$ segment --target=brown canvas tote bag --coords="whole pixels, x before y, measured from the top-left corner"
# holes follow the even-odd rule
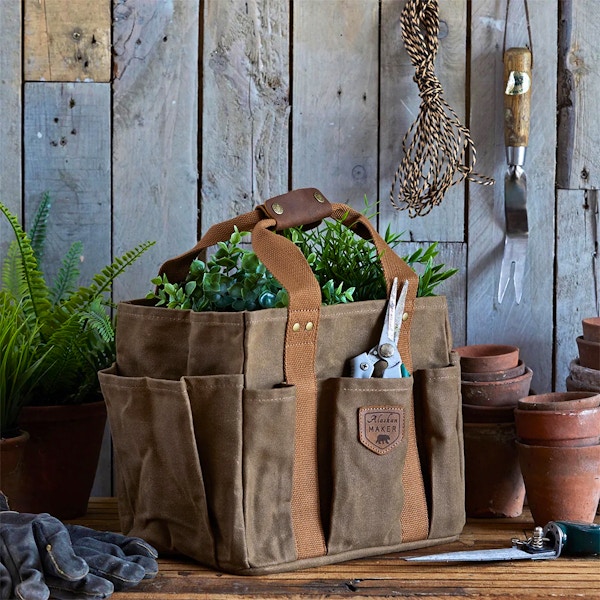
[[[166,262],[161,269],[173,281],[183,281],[192,260],[205,248],[229,239],[235,228],[252,232],[253,250],[289,293],[289,308],[239,312],[197,312],[156,307],[148,300],[134,300],[117,306],[117,362],[99,375],[108,410],[117,464],[119,509],[123,532],[144,538],[163,552],[185,554],[210,567],[235,573],[259,574],[283,571],[448,542],[459,536],[464,524],[464,474],[459,361],[453,351],[445,297],[415,298],[418,276],[387,245],[363,215],[343,204],[330,204],[318,190],[308,187],[271,199],[253,211],[212,227],[191,251]],[[276,231],[300,224],[315,224],[327,217],[337,218],[376,246],[389,290],[394,277],[410,283],[398,348],[411,377],[358,379],[349,377],[349,359],[376,345],[384,321],[385,299],[321,307],[320,286],[299,249]],[[380,442],[374,445],[368,426],[375,421],[382,428]]]

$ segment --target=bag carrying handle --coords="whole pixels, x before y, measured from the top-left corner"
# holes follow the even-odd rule
[[[364,215],[343,204],[330,204],[321,192],[314,188],[304,188],[270,199],[253,211],[212,226],[191,250],[164,263],[160,270],[173,282],[183,281],[193,260],[204,249],[230,238],[235,226],[241,231],[252,231],[252,247],[259,259],[288,292],[289,300],[284,346],[284,371],[286,383],[296,385],[296,421],[294,443],[294,468],[292,489],[291,510],[296,549],[298,559],[325,555],[327,551],[321,522],[318,477],[316,352],[322,298],[320,286],[302,252],[292,241],[275,232],[297,225],[312,226],[329,216],[341,221],[363,238],[372,240],[378,252],[387,284],[388,294],[395,276],[401,282],[408,281],[409,287],[405,305],[405,313],[398,345],[401,356],[409,371],[413,372],[410,351],[410,329],[419,277],[387,244]]]
[[[205,249],[228,240],[236,227],[241,231],[252,231],[252,247],[257,256],[288,292],[290,321],[295,313],[305,318],[293,320],[291,326],[302,330],[316,333],[317,322],[310,320],[310,313],[319,312],[321,304],[321,292],[318,282],[300,249],[290,240],[275,233],[280,230],[299,225],[310,227],[318,225],[323,218],[331,217],[339,220],[358,235],[373,242],[378,252],[389,292],[394,278],[410,282],[405,307],[405,320],[402,327],[399,343],[399,349],[408,369],[412,369],[409,344],[409,334],[418,283],[418,275],[393,251],[379,234],[365,215],[344,204],[331,204],[317,188],[302,188],[270,199],[252,211],[212,226],[191,250],[167,261],[160,267],[159,275],[166,274],[170,282],[179,282],[185,279],[192,261]]]

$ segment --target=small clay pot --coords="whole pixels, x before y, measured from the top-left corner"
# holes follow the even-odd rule
[[[463,423],[514,423],[514,406],[487,406],[471,405],[463,403],[462,405]]]
[[[583,336],[578,336],[576,340],[579,352],[579,361],[582,366],[596,370],[600,370],[600,342],[589,341],[583,338]]]
[[[578,521],[589,523],[593,522],[600,498],[600,477],[598,477],[598,466],[600,462],[600,445],[581,447],[552,447],[528,445],[516,442],[529,505],[535,524],[544,524],[555,520]]]
[[[573,379],[570,374],[566,379],[566,391],[587,391],[596,393],[600,391],[600,387],[593,388],[587,385],[581,383]]]
[[[600,375],[597,370],[582,366],[577,358],[570,363],[570,374],[573,384],[580,386],[585,390],[600,391]]]
[[[583,334],[583,339],[594,342],[600,342],[600,317],[591,317],[582,320]]]
[[[517,435],[518,440],[528,445],[557,446],[591,446],[600,444],[600,408],[561,411],[555,410],[523,410],[518,408],[514,410]]]
[[[485,382],[470,382],[462,381],[461,386],[462,398],[464,403],[473,405],[502,406],[516,406],[519,399],[529,395],[530,385],[532,377],[532,370],[526,367],[525,374],[508,380]]]
[[[512,368],[517,367],[519,359],[519,350],[516,346],[492,344],[479,344],[460,347],[454,349],[460,356],[461,369],[468,373],[474,373],[499,371]]]
[[[592,392],[571,392],[553,392],[544,394],[528,396],[518,400],[518,408],[522,410],[551,411],[578,410],[589,408],[595,408],[600,406],[600,394]]]
[[[519,360],[518,365],[515,367],[498,371],[483,372],[477,373],[472,373],[461,371],[461,380],[466,381],[480,381],[484,382],[495,381],[500,381],[514,378],[524,374],[526,368],[523,361]]]
[[[525,494],[525,488],[521,472],[516,448],[514,423],[496,424],[490,423],[484,424],[464,423],[465,478],[465,505],[467,517],[515,517],[521,515]]]

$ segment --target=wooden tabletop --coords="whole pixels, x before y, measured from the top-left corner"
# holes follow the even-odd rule
[[[403,598],[484,599],[600,598],[600,561],[599,557],[579,559],[561,557],[557,560],[524,561],[478,564],[417,564],[404,561],[400,553],[362,559],[318,568],[266,576],[236,576],[215,572],[186,559],[160,559],[158,577],[125,592],[115,593],[112,600],[228,600],[242,597],[292,600],[297,598],[328,599],[386,598],[399,597]],[[479,549],[509,546],[512,537],[529,537],[533,523],[527,509],[520,518],[512,519],[475,519],[469,520],[459,541],[419,553],[466,549]],[[75,521],[99,530],[120,530],[115,498],[95,498],[90,501],[89,513],[83,518]]]

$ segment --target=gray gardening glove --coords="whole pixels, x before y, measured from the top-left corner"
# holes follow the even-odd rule
[[[155,577],[158,571],[157,556],[156,550],[142,539],[109,532],[101,532],[85,527],[77,525],[66,525],[75,553],[86,561],[90,569],[90,573],[106,579],[112,583],[117,592],[134,586],[144,579],[151,579]]]
[[[2,584],[0,591],[0,598],[5,599],[34,600],[46,600],[51,596],[60,600],[72,600],[84,598],[91,600],[108,598],[113,593],[113,585],[108,581],[89,573],[89,568],[85,561],[74,553],[69,534],[64,525],[57,519],[45,513],[37,515],[4,510],[0,515],[0,580]]]

